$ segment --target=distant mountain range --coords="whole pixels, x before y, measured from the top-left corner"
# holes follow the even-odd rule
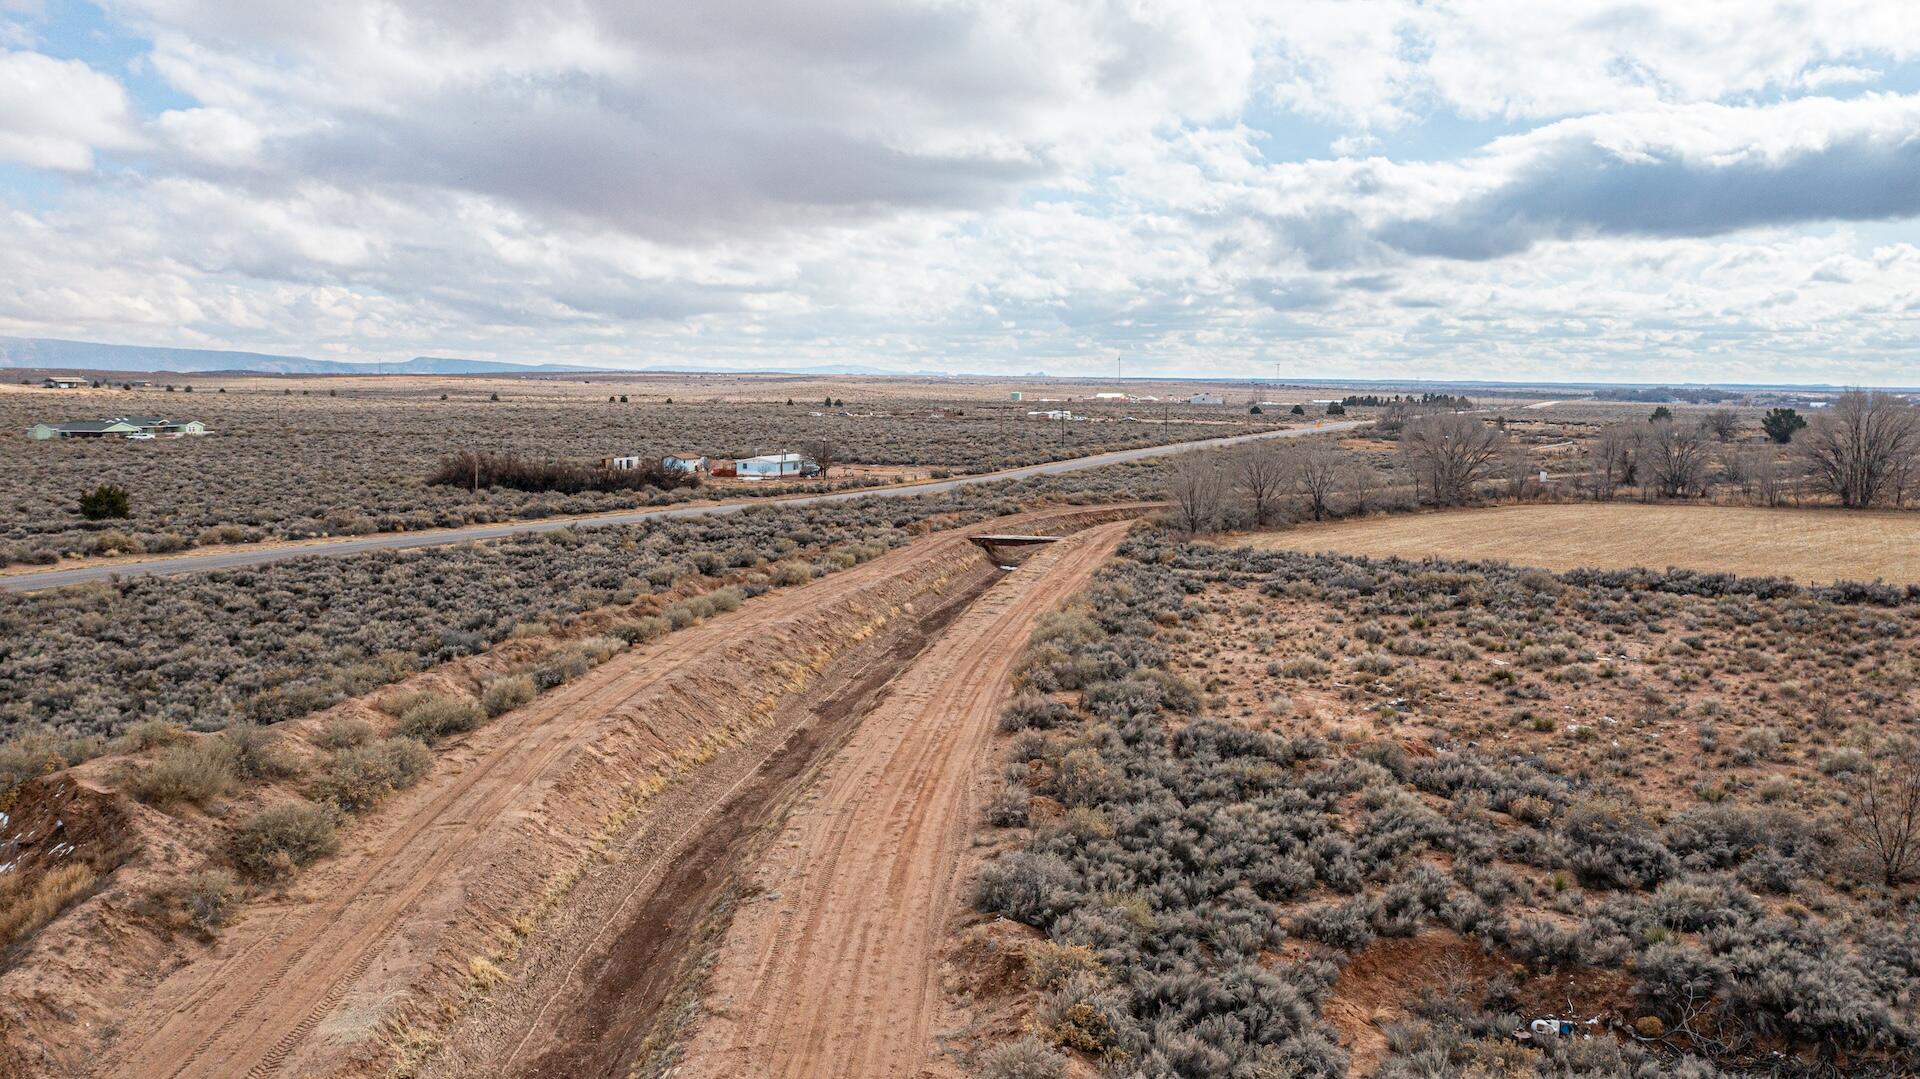
[[[708,369],[666,366],[626,369],[576,365],[477,360],[453,357],[422,356],[402,361],[344,361],[238,351],[139,346],[48,339],[0,337],[0,368],[66,369],[87,371],[200,373],[215,372],[315,375],[388,374],[435,375],[619,374],[700,371]],[[827,365],[746,371],[717,370],[713,373],[773,373],[863,375],[900,375],[884,369],[859,365]]]
[[[0,369],[36,369],[109,372],[244,373],[307,375],[403,374],[418,375],[534,375],[577,374],[628,375],[647,373],[831,375],[937,378],[1049,378],[1043,371],[1018,375],[932,371],[904,371],[854,364],[745,368],[652,365],[635,369],[422,356],[402,361],[345,361],[237,351],[122,345],[54,339],[0,337]],[[1157,376],[1131,377],[1130,382],[1270,383],[1298,387],[1371,387],[1403,391],[1439,390],[1480,392],[1550,387],[1558,391],[1645,389],[1679,384],[1374,378],[1284,378],[1275,380],[1213,375]],[[1831,391],[1838,387],[1816,384],[1756,383],[1687,383],[1692,387],[1743,391]],[[1095,376],[1063,376],[1074,382],[1105,381]],[[1920,392],[1912,388],[1881,387],[1905,393]]]
[[[235,351],[138,346],[46,339],[0,337],[0,367],[73,369],[97,371],[248,372],[279,374],[429,374],[586,373],[611,370],[579,366],[527,364],[442,357],[419,357],[399,362],[354,362]]]

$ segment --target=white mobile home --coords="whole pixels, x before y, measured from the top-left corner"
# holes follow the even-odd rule
[[[663,467],[689,473],[698,472],[709,468],[709,458],[703,455],[690,453],[669,453],[662,458]]]
[[[737,459],[735,466],[737,474],[740,479],[758,479],[816,475],[820,470],[816,463],[800,454],[788,452],[784,453]]]

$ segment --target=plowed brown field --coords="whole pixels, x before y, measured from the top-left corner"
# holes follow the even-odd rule
[[[1857,511],[1621,502],[1506,506],[1356,519],[1220,539],[1226,545],[1384,557],[1496,560],[1560,572],[1580,568],[1682,568],[1747,576],[1781,576],[1809,583],[1828,583],[1838,579],[1920,583],[1920,560],[1912,555],[1920,541],[1920,513],[1904,511]]]

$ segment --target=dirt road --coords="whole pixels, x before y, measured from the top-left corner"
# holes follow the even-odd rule
[[[1023,565],[959,617],[898,680],[827,768],[814,794],[794,812],[752,880],[764,897],[740,908],[720,949],[706,1001],[708,1012],[691,1039],[679,1076],[880,1079],[957,1074],[951,1063],[934,1058],[930,1027],[939,1006],[939,947],[959,902],[961,856],[979,810],[978,786],[999,709],[1007,698],[1015,665],[1037,620],[1083,586],[1121,538],[1126,525],[1105,525],[1056,544]]]
[[[342,1030],[334,1012],[362,980],[380,982],[379,998],[405,995],[390,971],[422,967],[437,955],[435,940],[459,915],[472,876],[510,858],[504,835],[559,832],[534,812],[545,793],[580,785],[581,758],[606,757],[609,738],[646,743],[713,740],[728,680],[758,661],[769,669],[764,685],[803,680],[805,640],[781,640],[781,627],[804,624],[816,632],[822,619],[879,619],[900,604],[892,582],[936,564],[978,563],[963,532],[942,534],[819,582],[757,598],[739,610],[622,654],[576,683],[556,689],[475,733],[442,760],[426,780],[400,797],[349,837],[349,850],[309,872],[289,896],[256,907],[226,935],[218,951],[163,978],[125,1021],[94,1074],[126,1077],[257,1076],[331,1068],[377,1024]],[[668,688],[676,691],[672,715],[655,703]],[[781,657],[756,660],[770,640],[781,645]],[[373,1011],[393,1003],[377,998]],[[326,1037],[313,1037],[324,1020]]]
[[[517,534],[641,523],[650,519],[731,514],[758,506],[822,503],[865,498],[907,497],[948,491],[975,484],[1058,474],[1202,449],[1226,447],[1260,439],[1287,438],[1350,431],[1366,421],[1337,421],[1317,425],[1116,451],[994,472],[892,487],[668,508],[648,508],[582,516],[353,537],[339,537],[290,543],[232,546],[162,557],[100,560],[70,568],[0,572],[0,591],[30,592],[134,575],[171,575],[239,568],[296,558],[345,555],[380,550],[408,549],[501,538]]]

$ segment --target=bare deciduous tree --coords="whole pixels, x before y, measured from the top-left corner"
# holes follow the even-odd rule
[[[1761,447],[1748,460],[1746,469],[1755,499],[1765,505],[1776,507],[1784,503],[1787,490],[1787,483],[1773,444]]]
[[[1766,505],[1779,505],[1781,498],[1781,486],[1776,447],[1769,443],[1742,448],[1728,457],[1724,466],[1725,477],[1731,482],[1738,484],[1742,492],[1748,499]]]
[[[1895,462],[1890,472],[1887,487],[1887,497],[1897,509],[1904,509],[1909,500],[1920,494],[1920,438],[1913,448]]]
[[[1401,437],[1401,450],[1435,502],[1445,505],[1459,504],[1473,497],[1475,485],[1492,471],[1505,444],[1505,435],[1473,416],[1461,413],[1444,413],[1422,417],[1409,423]]]
[[[1898,754],[1868,771],[1841,822],[1844,830],[1872,857],[1887,887],[1893,887],[1920,868],[1920,750],[1906,745]]]
[[[1597,500],[1609,500],[1622,485],[1633,483],[1636,477],[1641,431],[1632,425],[1617,424],[1602,429],[1588,453],[1582,484],[1589,496]]]
[[[841,455],[841,450],[838,442],[830,438],[823,437],[810,440],[801,445],[800,452],[819,466],[821,477],[826,477],[833,466],[839,462]]]
[[[1664,497],[1705,494],[1710,457],[1709,449],[1701,428],[1667,419],[1652,421],[1643,435],[1641,457],[1647,477]]]
[[[1742,427],[1737,411],[1730,408],[1721,408],[1708,411],[1701,417],[1701,426],[1718,440],[1723,443],[1732,441],[1741,431]]]
[[[1807,431],[1794,441],[1820,487],[1838,498],[1844,508],[1867,508],[1887,492],[1902,463],[1909,460],[1920,447],[1920,422],[1915,409],[1902,398],[1885,392],[1853,390],[1843,395],[1815,417]]]
[[[1503,464],[1509,497],[1516,499],[1524,498],[1529,489],[1529,483],[1533,480],[1534,472],[1529,454],[1524,446],[1510,445],[1505,454]]]
[[[1371,508],[1374,490],[1382,483],[1380,475],[1371,464],[1357,458],[1348,462],[1343,472],[1345,486],[1352,501],[1353,513],[1364,514]]]
[[[1188,534],[1211,530],[1220,521],[1230,487],[1225,471],[1218,463],[1199,454],[1187,453],[1180,458],[1175,467],[1170,491],[1178,520]]]
[[[1335,446],[1323,442],[1295,445],[1289,455],[1290,472],[1295,489],[1306,499],[1310,515],[1317,521],[1325,519],[1329,515],[1331,497],[1338,489],[1345,457]]]
[[[1235,473],[1240,487],[1246,495],[1256,524],[1264,526],[1270,522],[1289,479],[1288,463],[1281,448],[1269,440],[1250,444],[1235,460]]]

